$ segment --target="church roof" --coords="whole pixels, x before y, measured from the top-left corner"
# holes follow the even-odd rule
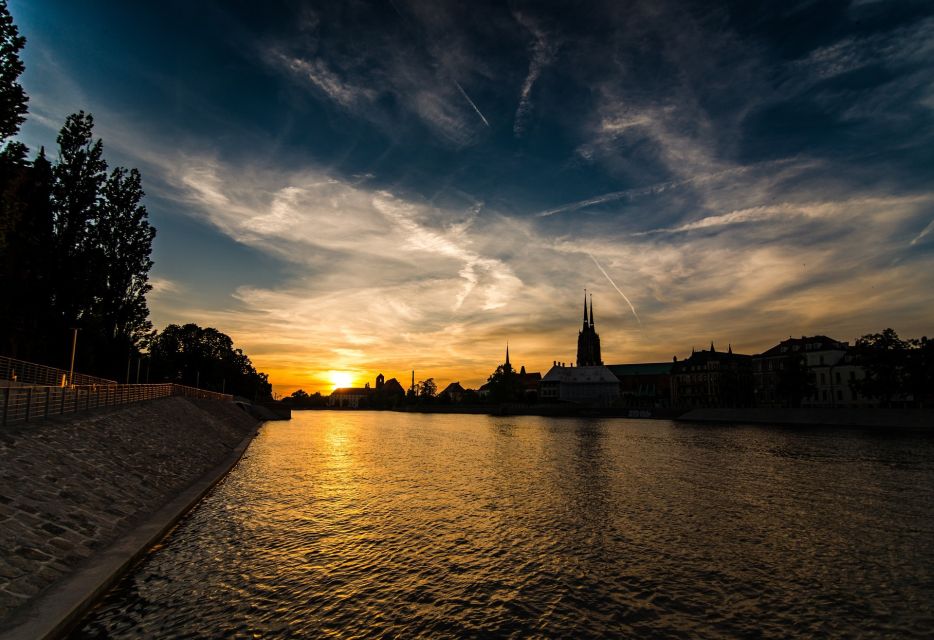
[[[334,390],[330,396],[362,395],[366,395],[371,393],[374,390],[370,388],[339,388]]]
[[[813,337],[790,338],[783,341],[756,357],[766,357],[786,355],[790,353],[797,353],[836,350],[839,351],[847,349],[848,344],[835,340],[823,335],[811,336]]]
[[[553,366],[542,379],[543,382],[556,382],[580,384],[591,383],[612,383],[616,384],[620,381],[607,366],[589,366],[573,367]]]
[[[621,376],[644,375],[663,375],[671,373],[673,362],[662,362],[660,363],[646,363],[624,364],[612,364],[607,366],[617,377]]]
[[[445,388],[439,395],[443,395],[453,393],[463,393],[466,391],[459,382],[453,382],[448,385]]]

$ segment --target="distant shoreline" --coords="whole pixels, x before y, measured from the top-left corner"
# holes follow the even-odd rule
[[[713,408],[684,410],[672,409],[639,409],[583,407],[565,404],[545,405],[529,405],[512,404],[499,406],[483,405],[430,405],[407,407],[399,409],[354,409],[330,407],[293,407],[293,410],[376,411],[393,411],[405,413],[462,414],[508,416],[576,417],[673,420],[682,422],[745,424],[768,424],[788,426],[823,426],[873,428],[917,428],[934,430],[934,409],[814,409],[810,408],[792,409],[755,408],[743,409]]]

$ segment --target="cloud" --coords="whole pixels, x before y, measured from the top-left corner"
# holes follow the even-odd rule
[[[515,113],[513,130],[516,137],[521,137],[524,133],[531,108],[531,92],[544,67],[551,62],[557,51],[557,46],[553,39],[546,34],[529,16],[520,12],[514,12],[514,16],[517,22],[532,34],[533,39],[530,45],[530,57],[528,71],[520,91],[519,102]]]
[[[278,59],[278,62],[300,77],[308,81],[330,99],[342,106],[347,108],[363,103],[371,103],[378,94],[370,88],[354,85],[344,81],[334,72],[330,69],[326,62],[320,59],[307,60],[296,57],[291,57],[281,53],[274,53],[273,56]]]
[[[908,229],[926,216],[932,195],[821,200],[797,195],[802,201],[718,212],[649,234],[632,234],[599,221],[556,239],[538,225],[494,213],[440,209],[392,192],[334,178],[314,168],[286,172],[227,166],[212,158],[187,157],[172,176],[181,201],[233,239],[293,262],[293,276],[274,288],[242,287],[236,293],[238,309],[189,309],[193,316],[226,328],[283,387],[327,388],[326,370],[339,369],[402,376],[413,367],[440,380],[458,379],[467,384],[479,385],[499,358],[504,339],[532,371],[555,359],[571,359],[577,316],[576,293],[583,286],[594,292],[607,361],[669,360],[672,348],[686,354],[691,345],[731,342],[737,351],[763,350],[786,335],[824,332],[847,340],[885,323],[892,312],[903,321],[902,331],[918,332],[934,302],[923,283],[932,264],[931,256],[916,255],[914,265],[890,263],[894,248],[909,241]],[[791,229],[815,222],[823,226],[811,241],[801,242],[801,233],[754,232],[756,224]],[[628,298],[638,302],[645,325],[640,332],[631,307],[618,294],[613,282],[626,282]],[[718,234],[692,235],[688,232],[715,229]]]

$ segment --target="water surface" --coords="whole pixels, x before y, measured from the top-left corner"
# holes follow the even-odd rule
[[[228,636],[385,637],[776,637],[801,636],[930,637],[934,616],[934,438],[929,433],[739,426],[709,426],[645,420],[421,415],[368,412],[294,412],[292,421],[267,423],[233,472],[86,620],[76,637]]]

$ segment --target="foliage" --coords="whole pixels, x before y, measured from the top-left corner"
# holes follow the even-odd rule
[[[27,110],[27,95],[18,80],[25,68],[19,54],[27,41],[20,35],[9,12],[6,0],[0,0],[0,140],[4,140],[16,134],[24,121]]]
[[[289,396],[283,399],[283,401],[297,408],[324,407],[327,403],[327,399],[319,392],[309,394],[302,389],[298,389]]]
[[[433,378],[429,378],[425,380],[418,382],[416,386],[417,388],[417,396],[424,400],[429,400],[435,397],[437,390],[437,386]]]
[[[934,344],[926,338],[902,340],[892,328],[886,328],[881,333],[867,334],[857,340],[854,347],[855,356],[854,362],[864,368],[865,378],[851,382],[854,391],[864,396],[877,399],[883,407],[910,403],[920,405],[931,402],[934,391]]]
[[[904,367],[909,343],[900,339],[894,329],[886,328],[881,333],[867,334],[858,339],[854,346],[854,362],[864,368],[865,378],[850,382],[855,392],[866,397],[878,399],[882,406],[891,406],[895,397],[905,392],[906,384]]]
[[[266,374],[257,372],[250,360],[240,349],[235,349],[230,337],[213,328],[202,328],[195,324],[178,325],[172,324],[152,339],[150,346],[151,376],[154,381],[168,381],[241,396],[254,400],[263,400],[271,398],[271,387]]]
[[[498,366],[494,372],[488,379],[490,399],[495,402],[507,402],[515,400],[518,390],[518,376],[510,364],[503,364]]]

